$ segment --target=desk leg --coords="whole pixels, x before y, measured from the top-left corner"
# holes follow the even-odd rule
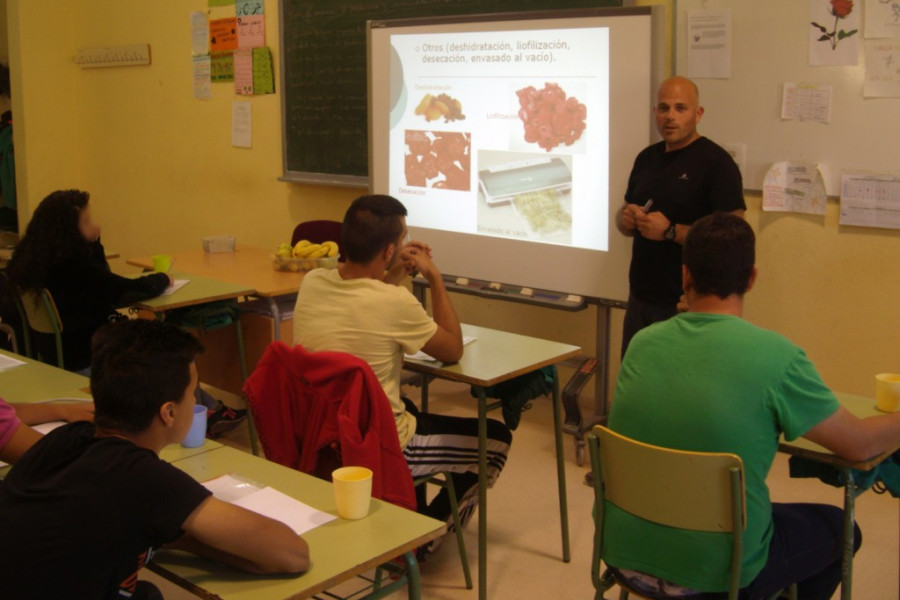
[[[422,413],[428,413],[429,405],[429,377],[425,374],[421,374],[422,381],[421,382],[421,409],[420,409]]]
[[[484,389],[479,386],[472,386],[476,391],[478,399],[479,470],[478,475],[479,496],[478,509],[479,524],[478,533],[478,588],[479,600],[487,600],[487,573],[486,569],[487,563],[487,458],[486,454],[487,436],[487,409],[488,401]]]
[[[408,591],[408,596],[409,600],[419,600],[421,595],[420,575],[417,561],[413,552],[406,552],[403,556],[407,571]]]
[[[280,311],[274,297],[265,297],[274,322],[273,329],[273,341],[280,341]]]
[[[562,539],[562,553],[564,562],[570,562],[570,549],[568,519],[564,453],[561,408],[561,401],[558,378],[554,382],[552,398],[556,452],[560,513],[560,520]]]
[[[843,540],[842,573],[840,600],[850,600],[852,595],[852,577],[854,533],[856,488],[852,469],[842,466],[841,471],[845,481],[844,492],[844,517]]]

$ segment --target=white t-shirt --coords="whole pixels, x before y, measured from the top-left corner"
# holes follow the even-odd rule
[[[415,432],[415,417],[406,411],[400,396],[400,374],[404,353],[416,353],[435,333],[438,327],[419,302],[406,288],[367,278],[343,280],[338,270],[317,269],[306,274],[301,283],[294,312],[294,343],[302,345],[308,351],[338,351],[355,355],[368,363],[381,384],[391,404],[395,416],[401,447],[405,447]]]

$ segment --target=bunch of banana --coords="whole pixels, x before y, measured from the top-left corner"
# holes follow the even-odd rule
[[[336,256],[338,252],[338,244],[332,241],[327,241],[320,244],[313,243],[308,240],[300,240],[293,248],[292,253],[294,258],[298,258],[311,259]]]

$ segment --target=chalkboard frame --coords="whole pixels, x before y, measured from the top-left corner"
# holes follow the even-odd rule
[[[286,26],[285,5],[292,0],[279,0],[279,72],[281,89],[282,141],[282,176],[278,179],[282,181],[348,187],[369,188],[369,177],[368,173],[369,159],[367,155],[365,163],[366,174],[324,172],[307,170],[301,166],[290,164],[290,146],[300,141],[293,139],[289,131],[288,115],[291,105],[291,89],[288,83],[287,67],[289,48],[288,38],[291,33]],[[500,14],[506,15],[523,14],[523,11],[485,10],[495,6],[504,8],[508,5],[519,4],[516,0],[477,0],[481,11],[468,13],[463,12],[457,13],[460,18],[470,19],[482,17],[495,19]],[[592,0],[593,7],[586,8],[579,4],[585,0],[570,0],[571,6],[565,0],[561,6],[551,6],[536,12],[557,12],[561,10],[598,10],[633,5],[629,0]],[[359,133],[366,137],[366,149],[370,145],[367,139],[369,130],[368,115],[368,105],[359,108],[366,116],[364,130]],[[382,16],[373,14],[362,22],[364,36],[368,30],[367,22],[387,20]],[[415,7],[427,10],[434,4],[443,6],[442,0],[434,0],[430,3]],[[368,86],[368,56],[366,56],[366,72],[361,74],[364,85]],[[435,15],[423,14],[412,19],[423,18],[428,20]],[[549,6],[552,0],[536,0],[545,1]],[[329,0],[328,4],[333,4],[335,0]],[[324,4],[326,0],[316,0]]]

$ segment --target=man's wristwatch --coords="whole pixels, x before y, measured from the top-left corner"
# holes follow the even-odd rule
[[[676,226],[673,222],[664,232],[664,239],[667,241],[675,241],[676,235]]]

